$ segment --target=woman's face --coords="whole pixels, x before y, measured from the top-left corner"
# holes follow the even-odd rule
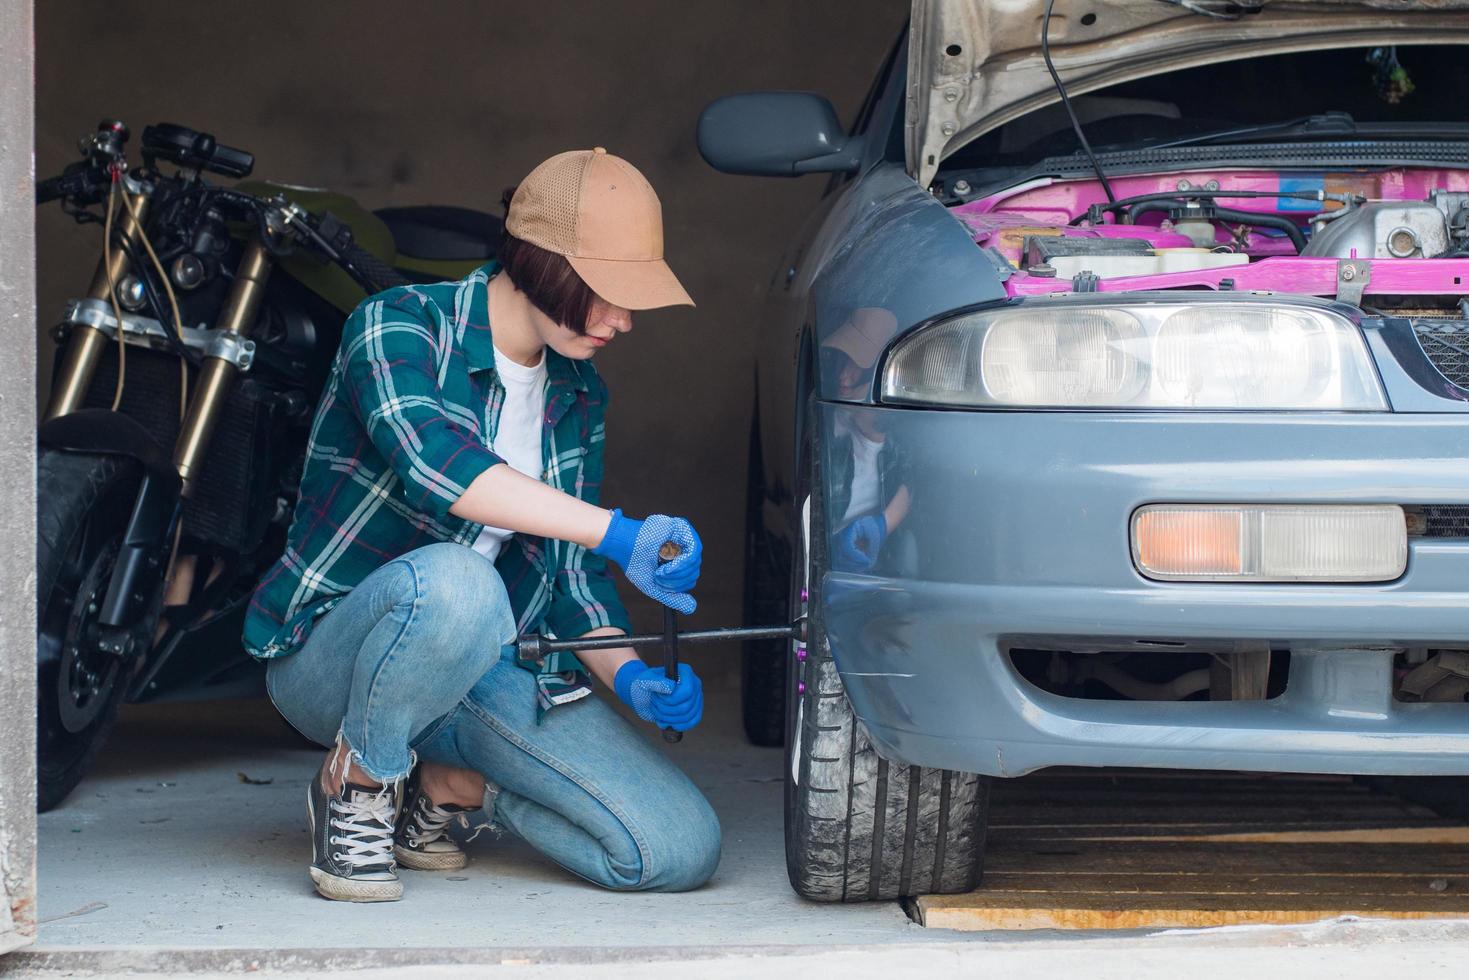
[[[632,314],[629,310],[616,306],[597,297],[589,310],[585,333],[579,333],[565,326],[558,324],[543,316],[538,318],[544,342],[558,353],[570,359],[583,360],[591,358],[619,334],[628,333],[632,328]]]

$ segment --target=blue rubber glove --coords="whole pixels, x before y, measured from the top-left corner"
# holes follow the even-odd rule
[[[679,679],[676,686],[661,667],[651,667],[638,660],[630,660],[620,668],[614,678],[614,691],[641,719],[663,727],[687,732],[701,721],[704,701],[701,680],[687,663],[679,663]]]
[[[683,614],[693,613],[697,603],[690,594],[699,577],[702,554],[702,544],[692,525],[685,519],[655,514],[642,521],[624,517],[616,508],[603,540],[592,552],[618,563],[634,586],[651,598]],[[672,540],[681,547],[681,555],[666,564],[659,565],[658,551],[664,542]]]
[[[867,572],[874,565],[888,532],[885,515],[879,514],[859,516],[838,533],[836,542],[839,560],[848,567]]]

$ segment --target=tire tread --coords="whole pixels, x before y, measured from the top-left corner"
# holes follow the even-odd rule
[[[785,690],[800,731],[793,730],[785,770],[797,774],[796,784],[787,786],[786,807],[787,869],[795,891],[810,900],[847,902],[889,900],[925,893],[952,893],[973,890],[981,878],[988,812],[988,778],[979,775],[911,766],[880,757],[849,702],[821,622],[819,597],[813,594],[808,611],[807,658],[803,664],[789,663],[792,679]],[[811,536],[816,567],[821,568],[820,508],[813,499]],[[803,692],[794,683],[797,675],[805,681]]]
[[[141,471],[138,462],[123,456],[61,452],[43,449],[37,460],[37,513],[36,590],[39,616],[72,541],[78,521],[103,499],[119,480],[137,480]],[[37,781],[37,810],[44,813],[61,803],[91,767],[116,722],[117,712],[127,684],[120,681],[98,722],[86,751],[54,778],[38,764]],[[38,692],[39,697],[50,692]]]

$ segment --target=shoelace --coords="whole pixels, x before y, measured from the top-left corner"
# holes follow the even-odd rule
[[[332,828],[346,833],[330,837],[330,843],[346,848],[337,855],[339,860],[356,868],[377,865],[391,865],[394,815],[392,794],[386,791],[366,799],[332,799],[331,806],[333,815],[330,821]]]
[[[412,847],[421,847],[434,842],[445,836],[448,824],[457,818],[467,828],[468,822],[464,811],[449,811],[432,802],[425,796],[419,796],[413,819],[408,822],[407,828],[408,844]]]

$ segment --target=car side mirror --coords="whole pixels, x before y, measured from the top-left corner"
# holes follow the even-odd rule
[[[758,92],[721,97],[705,108],[698,122],[698,144],[701,155],[714,168],[730,174],[789,177],[812,173],[856,171],[860,165],[860,148],[851,145],[831,103],[821,95],[804,92]]]

